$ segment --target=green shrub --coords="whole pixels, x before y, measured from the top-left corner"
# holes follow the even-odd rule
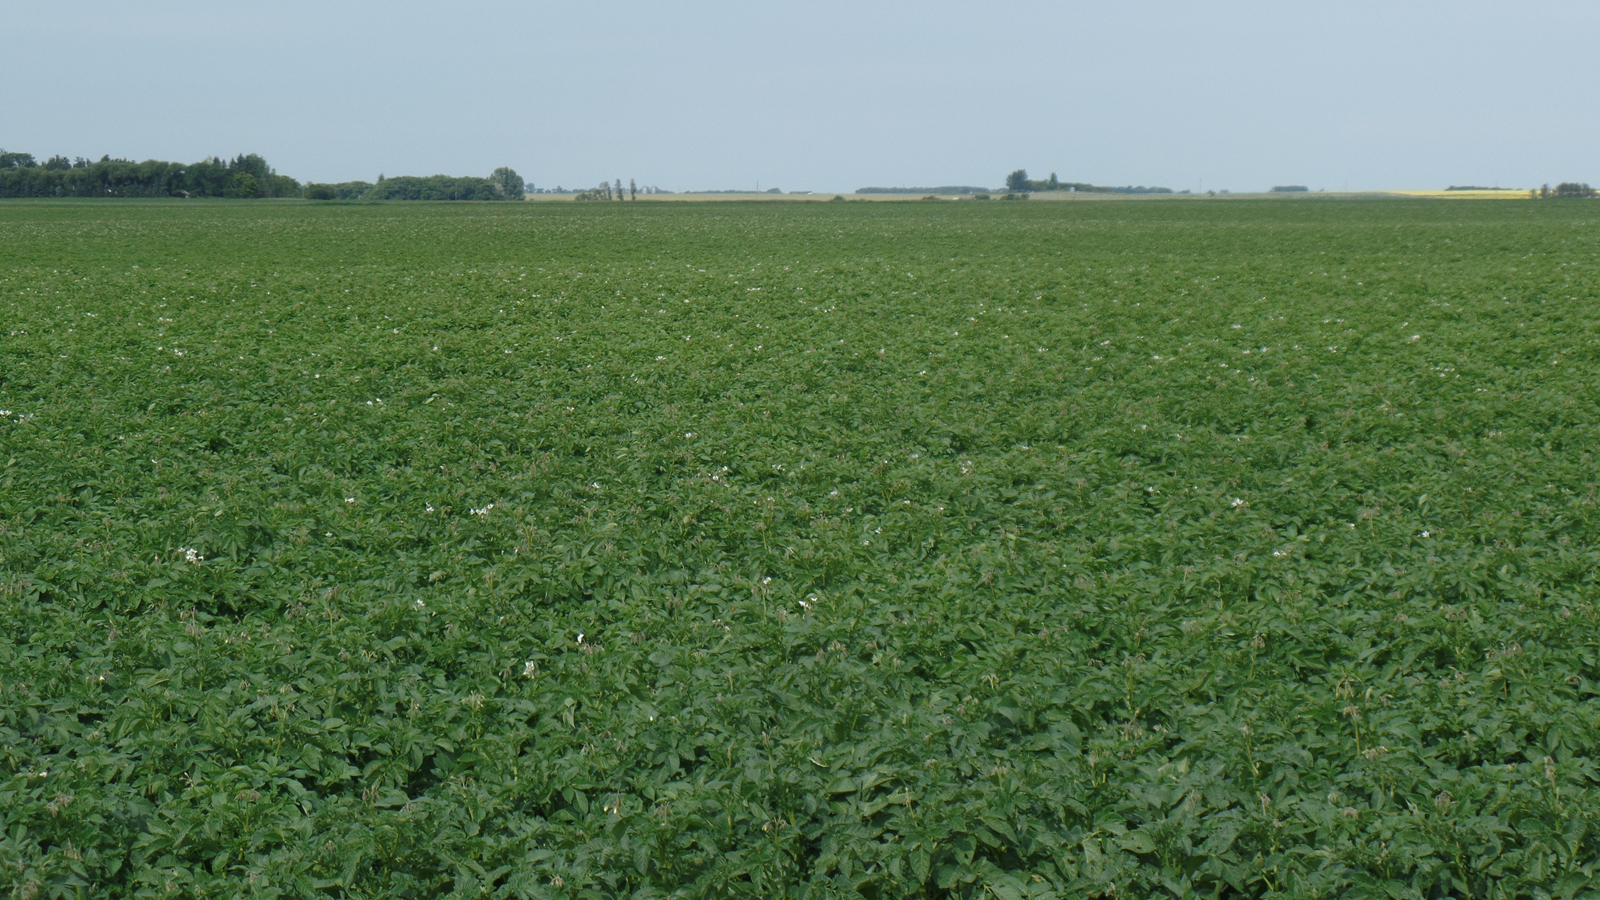
[[[260,196],[261,190],[259,182],[251,173],[239,173],[232,176],[229,180],[223,195],[229,198],[254,198]]]

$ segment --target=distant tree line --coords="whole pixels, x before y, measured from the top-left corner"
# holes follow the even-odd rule
[[[306,184],[275,172],[259,154],[242,154],[229,161],[214,157],[188,164],[151,160],[136,162],[106,156],[96,162],[56,155],[40,163],[32,154],[0,150],[0,198],[79,197],[182,197],[350,199],[457,200],[522,200],[526,187],[522,178],[511,168],[498,168],[488,178],[443,176],[380,178],[376,184],[360,181],[331,184]]]
[[[1055,173],[1051,173],[1048,179],[1030,180],[1025,169],[1018,169],[1009,174],[1005,181],[1006,192],[1017,194],[1060,191],[1099,193],[1134,194],[1162,194],[1173,193],[1171,188],[1152,186],[1105,186],[1086,183],[1059,181]]]
[[[374,183],[363,181],[352,181],[339,183],[312,183],[305,186],[304,195],[307,199],[318,200],[360,200],[374,187]]]
[[[381,179],[363,195],[363,199],[372,200],[452,201],[489,201],[504,198],[490,179],[470,176],[457,177],[444,175],[428,176],[401,176]]]
[[[1597,194],[1596,190],[1586,183],[1572,182],[1559,183],[1553,190],[1547,183],[1537,190],[1530,192],[1530,196],[1536,199],[1591,199],[1596,198]]]
[[[105,156],[95,163],[81,157],[71,160],[58,155],[39,163],[32,154],[0,150],[0,198],[44,197],[219,197],[242,198],[300,196],[300,182],[276,173],[259,154],[242,154],[229,161],[214,157],[188,164],[151,160],[136,162]]]
[[[325,200],[495,201],[500,200],[522,200],[526,189],[525,181],[512,169],[501,166],[488,177],[435,175],[431,176],[399,176],[391,178],[380,175],[377,182],[314,183],[306,185],[306,199]]]

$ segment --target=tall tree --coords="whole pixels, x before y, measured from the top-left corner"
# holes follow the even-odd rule
[[[1019,169],[1014,171],[1007,176],[1005,181],[1007,190],[1014,193],[1028,192],[1029,188],[1028,176],[1025,169]]]
[[[629,187],[629,200],[637,200],[637,189],[635,180],[630,178]]]
[[[508,167],[501,167],[496,169],[491,173],[490,180],[504,199],[513,200],[523,200],[525,189],[525,182],[514,170]]]

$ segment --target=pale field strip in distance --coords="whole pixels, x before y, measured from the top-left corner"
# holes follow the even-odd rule
[[[1396,190],[1280,192],[1179,193],[1156,193],[1134,194],[1111,192],[1036,192],[1030,195],[1031,202],[1071,202],[1211,200],[1249,199],[1298,200],[1317,198],[1382,198],[1527,200],[1531,197],[1527,188],[1459,191],[1433,190]],[[941,200],[962,200],[972,198],[969,194],[952,194],[880,193],[826,192],[770,194],[751,191],[742,193],[689,192],[664,194],[639,194],[636,200],[651,202],[720,202],[732,201],[785,202],[807,202],[830,201],[837,195],[848,201],[891,202],[923,201],[926,196],[934,196]],[[531,202],[572,202],[576,194],[527,194],[524,199]],[[999,200],[1006,192],[999,190],[989,192],[992,199]]]

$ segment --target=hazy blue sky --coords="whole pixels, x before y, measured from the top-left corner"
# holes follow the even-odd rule
[[[1014,167],[1077,181],[1251,190],[1289,182],[1330,189],[1433,187],[1466,183],[1525,187],[1564,180],[1600,181],[1600,118],[1593,109],[1600,82],[1600,5],[1591,0],[1260,2],[885,2],[841,0],[781,4],[697,0],[553,4],[487,0],[370,2],[81,0],[71,4],[0,1],[0,147],[32,153],[193,160],[212,154],[261,153],[281,172],[306,180],[337,181],[400,174],[483,174],[509,164],[535,185],[583,186],[618,177],[674,189],[750,187],[847,191],[863,185],[999,184]]]

